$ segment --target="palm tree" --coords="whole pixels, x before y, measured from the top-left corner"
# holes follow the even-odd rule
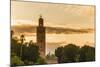
[[[23,45],[23,44],[25,40],[25,36],[22,34],[20,37],[21,44]]]
[[[13,36],[14,35],[14,31],[12,29],[11,32],[11,40]]]
[[[22,56],[22,50],[25,39],[25,36],[23,34],[20,36],[21,46],[20,55],[20,59]]]

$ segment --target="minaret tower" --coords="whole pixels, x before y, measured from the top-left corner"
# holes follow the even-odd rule
[[[45,58],[45,33],[44,20],[42,17],[42,15],[40,15],[39,22],[39,26],[37,28],[37,44],[39,47],[40,56],[43,58]]]

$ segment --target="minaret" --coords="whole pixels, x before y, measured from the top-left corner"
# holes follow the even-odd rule
[[[40,14],[39,22],[39,26],[37,28],[37,44],[39,47],[40,56],[43,58],[45,58],[45,28],[43,22],[44,24],[44,20]]]

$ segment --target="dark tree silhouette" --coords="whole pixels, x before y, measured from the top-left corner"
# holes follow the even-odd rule
[[[12,38],[11,41],[11,53],[15,53],[18,57],[20,53],[19,54],[20,50],[20,47],[18,46],[20,46],[17,39],[18,38],[14,39],[16,38]]]
[[[25,39],[25,36],[22,34],[20,37],[21,44],[20,47],[20,58],[22,59],[23,47]]]
[[[55,51],[55,56],[57,56],[58,62],[59,63],[61,63],[63,52],[63,47],[58,47]]]
[[[24,65],[24,62],[19,58],[20,56],[20,45],[19,45],[17,37],[13,37],[14,33],[12,30],[11,34],[12,38],[11,39],[11,65],[13,66],[20,65]]]
[[[29,46],[25,45],[24,44],[23,48],[22,52],[23,50],[22,55],[22,60],[24,61],[33,62],[33,64],[36,63],[39,57],[39,50],[38,46],[36,46],[31,40],[29,43]]]
[[[66,63],[69,62],[67,63],[71,62],[69,63],[73,62],[77,62],[76,61],[79,51],[79,47],[73,44],[68,44],[68,45],[64,47],[63,58],[62,57],[62,62]]]
[[[94,47],[86,46],[87,45],[83,46],[80,50],[80,62],[91,61],[95,61],[95,48]]]
[[[25,36],[22,34],[20,37],[21,44],[23,44],[25,40]]]
[[[79,55],[78,52],[79,54],[79,47],[73,44],[69,44],[63,47],[58,47],[55,51],[55,55],[58,59],[58,63],[70,63],[68,62],[72,63],[70,62],[76,62]]]
[[[11,32],[11,40],[13,36],[14,35],[14,31],[12,29]]]

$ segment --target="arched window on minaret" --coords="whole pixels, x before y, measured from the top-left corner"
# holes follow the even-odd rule
[[[42,27],[43,27],[43,25],[44,19],[43,21],[42,15],[40,15],[39,22],[39,26]]]

